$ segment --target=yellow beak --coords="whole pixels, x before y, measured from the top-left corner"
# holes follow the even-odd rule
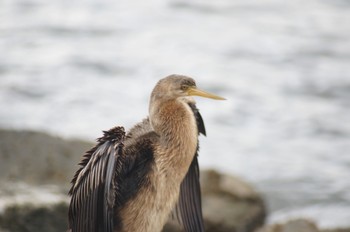
[[[221,97],[204,91],[196,88],[194,87],[190,87],[187,91],[188,95],[191,96],[199,96],[207,98],[209,98],[217,100],[226,100],[226,99]]]

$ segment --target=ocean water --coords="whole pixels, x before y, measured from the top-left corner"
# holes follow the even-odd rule
[[[197,104],[205,121],[208,136],[201,138],[200,165],[205,168],[213,168],[240,176],[253,184],[266,197],[270,211],[269,222],[277,222],[298,217],[307,217],[316,221],[321,227],[350,226],[350,19],[350,2],[346,0],[310,0],[304,1],[260,0],[154,0],[144,1],[75,0],[1,0],[0,8],[0,127],[8,128],[41,130],[69,138],[82,138],[92,140],[101,135],[101,131],[116,125],[124,125],[127,129],[147,115],[149,95],[157,80],[172,73],[184,74],[195,78],[199,87],[225,97],[227,101],[215,101],[208,99],[197,99]]]

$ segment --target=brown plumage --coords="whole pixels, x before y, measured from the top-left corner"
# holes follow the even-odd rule
[[[73,179],[70,191],[71,199],[69,210],[69,229],[73,232],[110,232],[114,231],[127,232],[154,232],[161,231],[172,210],[186,231],[204,231],[201,203],[198,160],[198,135],[206,133],[203,121],[191,96],[196,95],[221,100],[222,98],[197,89],[193,79],[185,76],[172,75],[158,81],[151,95],[149,110],[149,117],[136,125],[126,134],[123,127],[116,127],[104,132],[104,136],[98,140],[98,144],[85,154]]]

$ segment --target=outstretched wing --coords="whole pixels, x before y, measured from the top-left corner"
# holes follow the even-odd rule
[[[113,214],[116,195],[118,194],[118,187],[115,182],[115,178],[117,174],[121,169],[123,161],[123,142],[125,134],[123,127],[116,127],[112,129],[104,132],[104,136],[98,139],[98,144],[84,155],[83,159],[80,163],[81,167],[76,173],[72,181],[72,186],[69,192],[71,196],[71,200],[69,208],[69,227],[72,232],[113,232]]]
[[[180,193],[178,202],[176,210],[178,220],[183,226],[186,232],[194,231],[199,232],[204,232],[204,225],[202,213],[201,196],[200,183],[199,178],[200,172],[199,174],[198,155],[198,148],[187,173],[180,187]],[[193,112],[197,122],[198,133],[206,134],[204,123],[202,118],[195,104],[189,104]]]

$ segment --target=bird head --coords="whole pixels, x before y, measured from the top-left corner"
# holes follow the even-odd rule
[[[226,100],[226,99],[216,95],[207,92],[197,88],[195,81],[191,78],[186,76],[178,75],[171,75],[164,78],[159,81],[154,89],[152,93],[152,97],[159,98],[167,99],[169,100],[184,97],[197,96],[219,100]]]

